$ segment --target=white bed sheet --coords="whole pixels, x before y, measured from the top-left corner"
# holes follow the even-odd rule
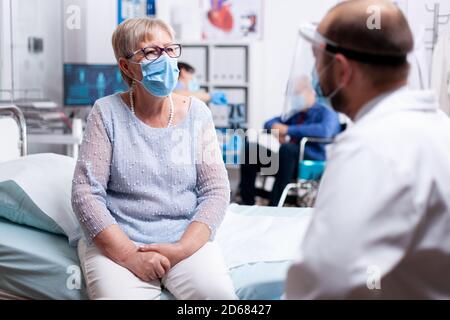
[[[234,268],[241,265],[263,261],[270,262],[291,260],[298,256],[300,246],[312,217],[312,209],[302,208],[284,208],[252,206],[240,206],[232,204],[229,209],[223,222],[216,235],[216,240],[221,248],[227,264],[229,268]]]

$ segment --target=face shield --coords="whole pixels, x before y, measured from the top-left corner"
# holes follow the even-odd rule
[[[312,24],[302,25],[299,31],[298,39],[287,88],[282,119],[285,121],[298,112],[306,109],[316,103],[332,108],[331,101],[346,85],[333,77],[333,66],[336,62],[335,56],[339,54],[350,60],[374,66],[397,66],[407,63],[408,52],[388,53],[377,52],[377,53],[346,48],[328,39],[318,32],[316,27]],[[352,68],[348,66],[348,73],[352,74]],[[311,100],[311,89],[315,98]]]
[[[295,50],[294,58],[292,63],[290,76],[288,81],[282,118],[285,121],[300,111],[306,110],[316,103],[327,105],[329,97],[325,96],[320,85],[320,80],[325,72],[330,68],[333,61],[333,54],[326,51],[327,45],[335,45],[332,41],[328,40],[319,33],[314,25],[308,24],[301,27],[299,33]],[[317,65],[319,60],[325,62],[323,67],[319,72]]]

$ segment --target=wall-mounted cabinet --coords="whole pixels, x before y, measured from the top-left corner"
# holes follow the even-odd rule
[[[250,88],[250,75],[249,71],[250,59],[250,45],[241,43],[184,43],[182,55],[179,60],[190,64],[196,68],[196,79],[205,90],[212,94],[216,92],[220,92],[225,94],[228,101],[228,106],[217,106],[211,103],[210,106],[217,128],[247,128],[248,116]],[[229,108],[224,111],[224,107]]]

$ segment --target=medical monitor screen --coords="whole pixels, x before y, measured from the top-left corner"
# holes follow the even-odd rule
[[[127,87],[121,76],[121,74],[117,65],[99,65],[77,64],[64,64],[64,102],[66,106],[92,106],[97,99],[119,92],[127,91]]]

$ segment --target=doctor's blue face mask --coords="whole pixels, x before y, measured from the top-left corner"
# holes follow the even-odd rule
[[[135,64],[139,64],[141,67],[143,77],[141,81],[134,79],[133,80],[139,83],[152,95],[158,97],[165,97],[171,94],[177,84],[179,75],[179,71],[176,58],[171,58],[164,54],[154,61],[149,61],[144,59],[142,63],[130,62]]]
[[[312,85],[314,90],[316,94],[316,102],[321,105],[331,108],[332,108],[331,97],[327,96],[323,93],[323,90],[320,83],[320,78],[317,71],[316,67],[314,67],[312,73]]]

